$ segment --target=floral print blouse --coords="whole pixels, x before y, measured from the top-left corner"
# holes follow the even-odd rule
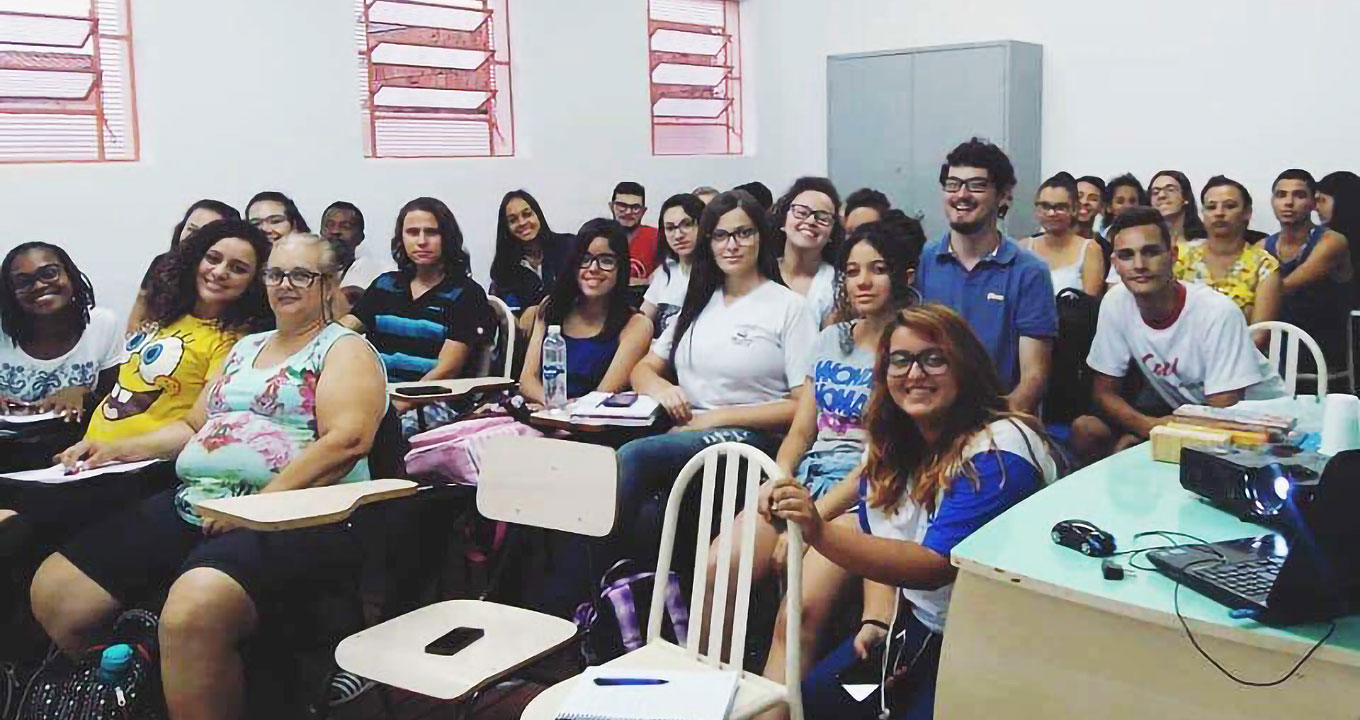
[[[253,494],[264,487],[318,437],[316,413],[316,388],[328,350],[340,337],[356,334],[335,323],[324,328],[312,341],[277,366],[254,368],[256,358],[275,331],[250,335],[240,340],[231,350],[220,374],[207,389],[207,420],[177,458],[176,471],[183,484],[176,497],[176,510],[187,523],[202,524],[193,505],[202,500]],[[340,482],[370,480],[367,459],[359,461]]]
[[[1250,321],[1255,302],[1257,289],[1260,282],[1279,269],[1279,261],[1259,245],[1246,245],[1228,273],[1214,280],[1205,260],[1206,246],[1204,242],[1180,245],[1174,272],[1176,277],[1182,281],[1207,285],[1232,300],[1243,312]]]

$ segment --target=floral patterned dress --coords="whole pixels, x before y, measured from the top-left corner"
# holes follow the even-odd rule
[[[1175,266],[1175,276],[1182,281],[1206,285],[1231,299],[1243,312],[1250,323],[1256,297],[1257,288],[1260,282],[1279,269],[1279,261],[1259,245],[1246,245],[1228,273],[1216,279],[1212,275],[1205,261],[1206,247],[1204,243],[1181,244]]]
[[[180,453],[175,469],[183,484],[176,497],[176,509],[186,522],[202,524],[193,506],[201,500],[246,495],[258,492],[318,437],[316,413],[316,388],[327,353],[336,340],[348,335],[360,336],[334,323],[321,331],[312,341],[277,366],[255,368],[255,360],[275,331],[243,337],[231,350],[220,374],[207,388],[207,421]],[[353,482],[371,479],[366,459],[360,460],[340,482]]]

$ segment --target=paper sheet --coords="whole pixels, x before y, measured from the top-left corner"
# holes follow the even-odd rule
[[[134,471],[160,461],[159,459],[127,463],[119,463],[107,465],[73,474],[67,474],[63,465],[57,464],[45,469],[0,474],[0,478],[12,481],[36,483],[41,484],[61,484],[83,480],[105,474],[127,472]]]
[[[40,413],[26,415],[22,414],[6,415],[0,415],[0,427],[7,425],[17,425],[40,422],[56,419],[60,416],[54,410]]]

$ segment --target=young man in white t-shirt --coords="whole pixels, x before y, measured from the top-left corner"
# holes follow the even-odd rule
[[[1136,365],[1158,396],[1172,409],[1187,403],[1227,408],[1244,399],[1265,399],[1284,395],[1281,379],[1252,343],[1243,315],[1232,301],[1207,286],[1178,282],[1172,273],[1176,255],[1168,227],[1158,211],[1147,207],[1134,207],[1120,213],[1110,227],[1113,266],[1123,283],[1110,291],[1101,304],[1096,334],[1086,363],[1096,372],[1093,387],[1093,402],[1101,417],[1089,415],[1078,418],[1072,425],[1072,449],[1089,461],[1145,440],[1153,427],[1170,422],[1170,416],[1154,417],[1135,408],[1120,395],[1121,382],[1131,364]]]

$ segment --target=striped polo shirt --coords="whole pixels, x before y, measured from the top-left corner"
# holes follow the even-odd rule
[[[435,367],[445,341],[464,343],[475,354],[493,337],[494,319],[483,288],[468,276],[457,277],[449,276],[417,298],[411,297],[410,280],[398,271],[382,274],[369,287],[352,310],[352,314],[364,324],[367,337],[379,352],[386,366],[389,382],[418,381]]]

